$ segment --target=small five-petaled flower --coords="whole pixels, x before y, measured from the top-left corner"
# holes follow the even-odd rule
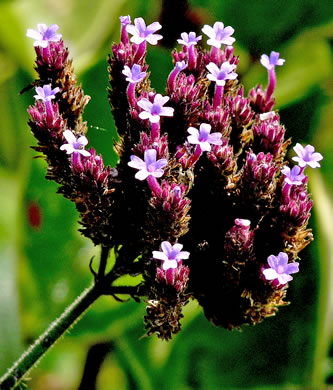
[[[45,104],[45,102],[49,102],[53,99],[54,99],[56,94],[61,90],[57,87],[53,89],[52,88],[51,84],[47,84],[42,87],[36,87],[35,89],[37,93],[38,94],[33,96],[37,100],[42,100]]]
[[[149,149],[144,152],[144,160],[134,155],[130,156],[131,161],[127,163],[129,166],[138,170],[139,171],[135,174],[135,178],[139,180],[145,180],[148,176],[152,176],[156,178],[161,177],[164,173],[163,167],[167,166],[167,160],[163,158],[163,159],[156,160],[157,153],[155,149]]]
[[[224,27],[224,24],[221,22],[215,22],[213,27],[206,25],[202,28],[202,32],[207,35],[210,39],[207,40],[207,44],[215,47],[219,49],[219,47],[220,49],[222,44],[228,45],[232,45],[235,41],[235,38],[234,38],[230,36],[234,33],[234,29],[230,26]]]
[[[88,140],[85,136],[81,136],[77,139],[73,133],[69,130],[65,130],[63,133],[64,138],[65,138],[68,143],[61,146],[60,149],[66,151],[67,154],[81,154],[82,156],[89,157],[91,154],[87,151],[83,148],[88,144]]]
[[[320,167],[319,161],[323,160],[323,156],[319,153],[315,151],[314,147],[311,145],[306,145],[304,148],[301,144],[297,143],[295,147],[293,148],[297,155],[297,157],[293,157],[292,159],[297,162],[301,168],[308,166],[312,167],[310,168],[315,168]]]
[[[26,35],[26,36],[30,38],[35,39],[34,46],[39,46],[45,48],[47,47],[49,42],[58,42],[62,37],[62,35],[56,33],[59,27],[57,24],[52,24],[52,25],[48,27],[47,25],[42,23],[37,25],[38,31],[37,31],[33,29],[28,29]]]
[[[166,116],[170,117],[173,116],[174,109],[170,107],[163,107],[166,102],[170,99],[168,96],[163,96],[160,94],[156,94],[154,98],[154,103],[150,102],[147,98],[143,98],[138,101],[138,106],[144,110],[138,115],[142,119],[148,119],[152,123],[156,123],[160,121],[160,116]]]
[[[177,268],[179,261],[184,260],[189,258],[190,252],[185,251],[181,251],[183,245],[178,243],[171,245],[168,241],[164,241],[161,245],[162,251],[153,251],[153,258],[159,260],[163,261],[162,266],[163,270],[167,270],[171,268],[173,269]]]
[[[211,151],[211,144],[216,145],[222,145],[222,139],[221,141],[222,134],[218,132],[213,132],[215,133],[210,134],[211,129],[211,125],[203,122],[200,126],[199,130],[193,127],[189,127],[187,131],[191,135],[186,138],[190,144],[196,144],[200,146],[201,151]]]
[[[157,30],[162,28],[159,22],[155,22],[147,26],[146,25],[144,20],[142,17],[134,19],[134,25],[130,24],[126,24],[126,29],[128,33],[132,34],[131,41],[136,44],[140,44],[145,41],[152,45],[156,45],[161,38],[162,40],[162,35],[154,34]]]
[[[288,263],[288,255],[283,252],[279,252],[278,256],[270,255],[267,260],[268,264],[269,264],[270,268],[264,269],[262,272],[266,280],[272,281],[274,280],[278,280],[279,284],[286,284],[294,278],[290,274],[299,272],[299,262]]]

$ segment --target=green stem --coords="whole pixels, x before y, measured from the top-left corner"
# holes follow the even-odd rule
[[[107,261],[110,249],[109,247],[102,246],[101,253],[99,268],[97,277],[99,281],[101,279],[104,277],[107,264]]]
[[[20,383],[24,375],[30,371],[43,356],[68,329],[75,324],[88,308],[95,301],[103,294],[103,290],[99,284],[94,284],[82,292],[82,293],[64,312],[61,316],[52,323],[49,327],[35,342],[19,359],[0,380],[0,390],[8,390],[12,389]]]

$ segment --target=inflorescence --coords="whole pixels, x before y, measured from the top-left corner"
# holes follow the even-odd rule
[[[289,166],[285,156],[291,140],[285,140],[285,127],[281,125],[278,112],[273,110],[276,81],[275,68],[285,62],[276,51],[261,57],[261,64],[268,70],[268,84],[265,90],[260,84],[245,95],[237,73],[238,57],[234,55],[234,29],[220,22],[202,27],[202,32],[208,37],[206,49],[200,46],[203,37],[191,32],[181,34],[180,49],[172,51],[174,67],[167,78],[165,95],[157,93],[150,85],[146,56],[148,44],[156,45],[163,37],[155,32],[162,28],[158,21],[147,26],[142,18],[136,18],[133,25],[129,16],[122,16],[121,20],[121,41],[112,46],[112,55],[108,58],[110,79],[109,100],[119,138],[114,147],[119,159],[116,168],[104,167],[103,159],[93,148],[85,149],[88,143],[86,136],[87,126],[81,115],[90,98],[84,94],[77,81],[61,35],[56,33],[58,25],[38,24],[38,31],[28,29],[27,36],[35,39],[37,82],[35,104],[29,108],[29,125],[39,144],[34,149],[44,154],[48,165],[46,177],[59,183],[59,192],[75,203],[80,216],[81,232],[95,244],[115,249],[117,275],[143,275],[139,294],[146,297],[147,313],[145,320],[147,334],[167,339],[179,331],[182,308],[191,298],[198,300],[207,318],[216,325],[231,329],[247,324],[253,325],[274,314],[284,301],[288,284],[299,270],[298,253],[314,238],[307,227],[312,204],[307,188],[308,179],[304,169],[319,167],[322,157],[311,145],[294,147],[297,156],[292,159],[299,165]]]

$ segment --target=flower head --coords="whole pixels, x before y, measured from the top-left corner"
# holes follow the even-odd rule
[[[55,95],[61,90],[57,87],[53,89],[52,90],[51,84],[47,84],[42,87],[36,87],[35,89],[37,93],[38,94],[33,97],[37,100],[41,100],[44,102],[50,101],[55,98]]]
[[[214,26],[212,27],[208,25],[206,25],[202,28],[202,32],[206,34],[210,39],[208,39],[207,44],[213,46],[220,49],[222,44],[228,45],[232,45],[235,41],[235,38],[234,38],[230,36],[234,33],[234,29],[230,26],[224,27],[224,24],[221,22],[215,22]]]
[[[141,66],[137,64],[134,64],[131,69],[126,65],[125,65],[123,70],[122,73],[126,76],[126,81],[130,82],[131,83],[138,83],[142,81],[145,77],[146,76],[146,72],[141,72]]]
[[[83,148],[88,144],[88,140],[85,136],[81,136],[77,139],[73,133],[69,130],[64,130],[63,134],[65,138],[68,143],[67,144],[63,144],[60,148],[60,150],[65,150],[67,154],[78,153],[88,158],[91,154],[87,151]]]
[[[211,149],[211,144],[217,145],[221,145],[222,143],[222,139],[221,141],[222,134],[218,132],[217,132],[210,134],[211,129],[211,125],[206,123],[202,123],[200,126],[199,130],[193,127],[189,127],[187,131],[191,135],[187,137],[188,142],[192,144],[196,144],[200,145],[201,150],[204,151],[210,151]]]
[[[158,41],[163,38],[160,34],[153,34],[158,30],[162,28],[159,22],[155,22],[147,26],[146,25],[144,20],[142,17],[134,19],[134,25],[130,24],[126,25],[126,29],[128,33],[132,34],[131,42],[139,44],[145,41],[153,45],[156,45]]]
[[[202,39],[202,37],[201,35],[197,37],[195,32],[190,32],[189,34],[185,32],[184,32],[182,33],[181,34],[181,39],[178,39],[177,42],[187,47],[189,47],[198,43],[198,41]]]
[[[304,148],[301,144],[297,143],[295,147],[293,148],[297,155],[297,157],[293,157],[292,159],[297,162],[301,168],[303,167],[310,166],[311,168],[315,168],[320,167],[319,161],[323,159],[323,157],[320,153],[316,152],[315,151],[314,147],[311,145],[306,145]]]
[[[144,180],[150,175],[156,178],[161,177],[164,173],[163,167],[167,166],[167,159],[160,159],[156,161],[156,157],[157,153],[155,149],[149,149],[144,152],[144,161],[140,158],[134,155],[130,156],[131,160],[128,165],[133,168],[138,169],[138,171],[135,175],[135,178],[139,180]]]
[[[262,271],[266,280],[273,280],[277,279],[280,284],[286,284],[294,278],[290,274],[294,273],[299,272],[299,262],[289,263],[288,265],[288,256],[285,252],[279,252],[278,256],[270,255],[267,260],[270,267]]]
[[[153,258],[159,260],[164,261],[162,266],[163,270],[167,270],[171,268],[177,268],[179,261],[189,258],[190,253],[186,251],[180,251],[184,246],[178,243],[171,245],[168,241],[164,241],[161,245],[162,251],[153,251]]]
[[[137,104],[144,110],[138,115],[142,119],[148,119],[152,123],[156,123],[160,121],[160,116],[169,116],[169,117],[173,116],[174,109],[170,107],[163,107],[165,103],[169,100],[169,96],[164,96],[164,98],[161,94],[157,94],[154,98],[154,103],[150,102],[148,99],[144,98],[140,99]]]
[[[282,174],[285,175],[285,182],[291,185],[301,185],[303,180],[305,177],[306,176],[301,173],[302,171],[301,167],[296,165],[291,169],[287,166],[284,167],[281,171]]]
[[[40,46],[44,48],[48,47],[48,42],[57,42],[61,39],[62,35],[60,34],[56,34],[56,30],[57,31],[59,27],[57,24],[53,24],[49,27],[45,24],[38,24],[37,27],[38,27],[38,31],[32,29],[28,29],[26,35],[26,36],[30,38],[35,39],[34,46]]]
[[[212,81],[217,82],[215,83],[219,86],[224,86],[226,82],[226,80],[231,79],[236,79],[237,77],[237,73],[233,72],[236,68],[236,65],[231,64],[227,61],[222,64],[220,68],[214,63],[210,62],[206,67],[210,73],[207,74],[207,78]]]
[[[285,60],[286,59],[279,58],[280,53],[272,51],[269,57],[265,54],[262,55],[260,61],[263,66],[269,71],[275,68],[276,65],[281,66],[284,64]]]

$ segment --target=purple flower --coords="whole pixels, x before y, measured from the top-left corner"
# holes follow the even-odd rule
[[[63,135],[68,143],[67,144],[63,144],[60,148],[60,150],[65,150],[67,154],[78,153],[88,158],[91,154],[87,151],[83,148],[88,144],[88,140],[85,136],[81,136],[77,139],[73,133],[69,130],[64,130]]]
[[[323,159],[323,157],[320,153],[316,152],[315,151],[314,147],[312,145],[308,145],[304,147],[300,144],[298,142],[294,148],[293,148],[297,155],[297,157],[293,157],[292,159],[297,162],[301,168],[304,167],[309,166],[312,168],[320,167],[319,161]]]
[[[128,16],[120,16],[120,21],[122,26],[125,26],[130,24],[131,23],[131,19],[130,15],[126,15]]]
[[[140,44],[145,41],[155,46],[158,42],[157,41],[163,38],[160,34],[153,34],[162,27],[159,22],[155,22],[146,27],[144,19],[142,17],[134,19],[134,25],[128,24],[126,27],[127,32],[133,35],[130,41],[136,44]]]
[[[134,155],[131,156],[131,161],[127,163],[130,167],[140,170],[135,174],[135,178],[139,180],[144,180],[150,175],[156,178],[161,177],[164,173],[163,167],[167,166],[167,159],[160,159],[156,161],[156,157],[157,153],[155,149],[149,149],[144,152],[144,161],[140,158]]]
[[[131,69],[126,65],[125,65],[123,70],[122,73],[126,76],[126,81],[130,82],[131,83],[138,83],[142,81],[145,77],[146,76],[146,72],[141,72],[141,66],[137,64],[134,64]]]
[[[48,47],[48,42],[56,42],[60,40],[62,36],[61,34],[56,34],[57,29],[58,31],[59,26],[55,24],[53,24],[49,27],[45,24],[38,24],[37,27],[38,27],[38,31],[32,29],[28,29],[26,35],[26,36],[30,38],[35,39],[34,46],[40,46],[44,48]]]
[[[181,33],[181,39],[178,39],[177,42],[187,47],[189,47],[198,43],[198,41],[202,39],[202,37],[201,35],[197,37],[195,32],[190,32],[189,34],[185,32]]]
[[[305,177],[306,176],[302,174],[302,170],[301,167],[296,165],[291,169],[287,166],[284,167],[281,171],[282,174],[285,175],[285,182],[291,185],[301,185],[303,180]]]
[[[179,70],[179,72],[187,68],[187,65],[185,61],[178,61],[177,63],[176,61],[175,68],[175,70],[176,68],[178,72]]]
[[[210,62],[206,67],[210,73],[207,74],[207,78],[212,81],[216,82],[217,86],[224,86],[225,84],[225,80],[230,79],[236,79],[237,77],[237,73],[233,72],[236,68],[236,65],[232,65],[227,61],[222,64],[220,68],[214,63]]]
[[[188,142],[192,144],[196,144],[200,145],[201,150],[204,151],[210,151],[211,149],[211,144],[217,145],[221,145],[222,143],[222,139],[221,141],[222,134],[218,132],[217,132],[210,134],[211,129],[211,125],[206,123],[202,123],[200,126],[199,130],[193,127],[189,127],[187,131],[191,134],[191,135],[187,137]]]
[[[156,123],[160,121],[160,116],[169,116],[169,117],[173,116],[174,109],[170,107],[163,107],[165,103],[169,100],[169,96],[164,96],[164,97],[160,94],[156,94],[154,98],[154,103],[150,102],[148,99],[144,98],[140,99],[137,104],[144,110],[138,115],[142,119],[148,119],[152,123]]]
[[[37,100],[42,100],[45,104],[45,102],[49,102],[53,99],[54,99],[56,94],[61,90],[57,87],[53,89],[51,88],[51,84],[47,84],[49,85],[45,85],[42,87],[36,87],[35,89],[37,93],[38,94],[33,97]]]
[[[278,256],[270,255],[267,260],[270,267],[262,271],[266,280],[273,280],[277,279],[280,284],[285,284],[293,279],[293,277],[289,275],[293,273],[299,272],[299,262],[289,263],[288,265],[288,256],[285,252],[279,252]]]
[[[202,28],[202,32],[206,34],[210,39],[207,42],[207,44],[213,46],[217,48],[220,48],[222,44],[228,45],[232,45],[235,41],[235,38],[234,38],[230,36],[234,33],[234,29],[230,26],[228,26],[224,28],[224,24],[221,22],[216,22],[213,27],[206,25]]]
[[[190,254],[189,252],[185,251],[180,251],[184,246],[178,243],[171,245],[168,241],[164,241],[161,245],[162,251],[153,251],[153,258],[159,260],[164,261],[162,266],[163,270],[167,270],[171,268],[177,268],[178,262],[184,259],[188,259]]]
[[[285,60],[286,59],[279,58],[280,53],[272,51],[269,57],[265,54],[262,55],[260,61],[263,66],[268,70],[270,71],[270,70],[275,68],[276,65],[281,66],[284,64]]]

